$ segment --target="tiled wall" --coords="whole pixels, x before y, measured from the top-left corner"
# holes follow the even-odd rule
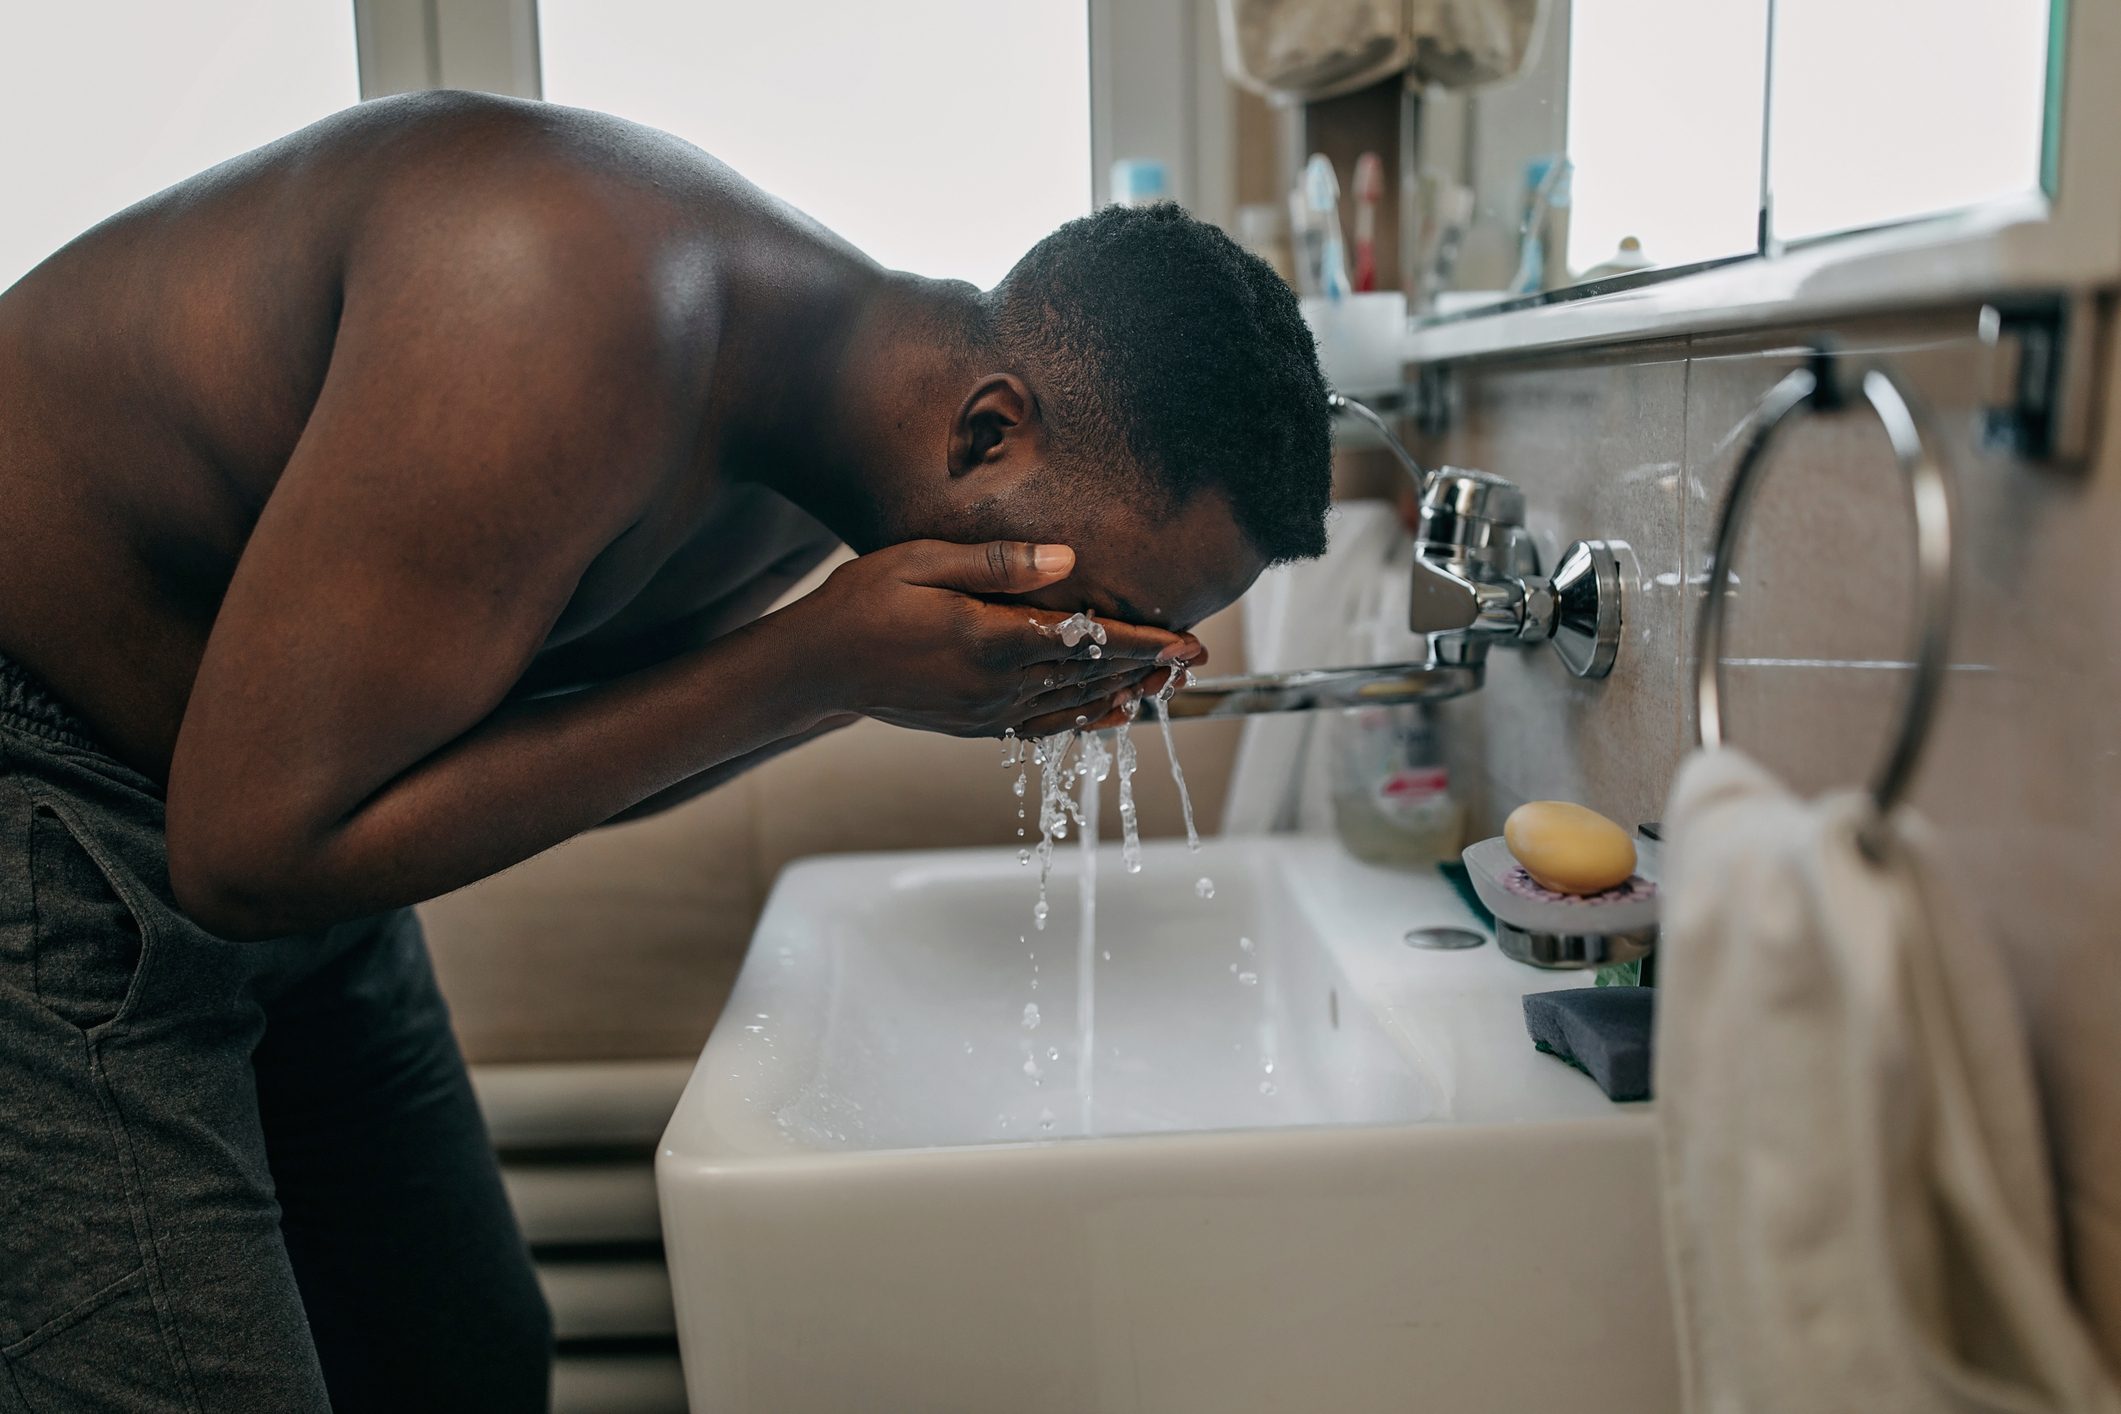
[[[2089,467],[2068,473],[1982,450],[1974,426],[1996,370],[1971,308],[1839,326],[1833,333],[1852,356],[1885,364],[1920,405],[1959,486],[1959,595],[1946,694],[1912,798],[1938,831],[1967,905],[2005,946],[2031,1026],[2065,1189],[2080,1284],[2105,1323],[2109,1353],[2121,1361],[2121,900],[2121,451],[2109,416],[2104,445]],[[1806,330],[1771,337],[1707,338],[1636,346],[1614,354],[1486,364],[1457,372],[1462,403],[1448,431],[1414,447],[1426,460],[1479,466],[1520,482],[1546,562],[1572,537],[1628,541],[1625,642],[1613,675],[1602,683],[1573,680],[1552,653],[1493,652],[1486,689],[1445,708],[1455,771],[1480,833],[1493,833],[1508,810],[1526,798],[1575,798],[1628,823],[1660,817],[1670,776],[1693,741],[1693,636],[1719,511],[1749,413],[1764,393],[1799,361]],[[1912,516],[1882,430],[1867,412],[1807,419],[1785,434],[1739,549],[1728,629],[1728,733],[1804,792],[1856,785],[1872,772],[1895,721],[1911,655]]]

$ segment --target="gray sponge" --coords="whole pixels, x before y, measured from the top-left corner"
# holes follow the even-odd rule
[[[1632,986],[1608,986],[1533,993],[1522,997],[1527,1030],[1538,1049],[1553,1054],[1589,1074],[1610,1098],[1619,1102],[1650,1098],[1655,988]]]

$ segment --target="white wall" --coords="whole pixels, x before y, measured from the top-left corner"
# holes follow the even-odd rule
[[[1085,0],[895,0],[812,0],[793,11],[735,0],[540,0],[540,43],[546,99],[612,112],[682,136],[843,235],[887,266],[992,285],[1039,238],[1091,206],[1089,41]]]
[[[12,4],[0,9],[0,174],[0,286],[4,288],[82,231],[143,197],[358,100],[354,12],[344,0],[71,0],[64,4]]]

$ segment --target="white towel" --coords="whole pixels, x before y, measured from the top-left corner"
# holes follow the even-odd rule
[[[1264,573],[1243,599],[1246,670],[1252,673],[1423,660],[1426,642],[1406,628],[1411,566],[1404,558],[1409,537],[1390,502],[1353,500],[1339,505],[1329,525],[1329,549],[1320,559],[1279,566]],[[1278,830],[1323,831],[1332,829],[1331,775],[1320,712],[1258,716],[1246,720],[1221,822],[1224,834],[1259,834]]]
[[[1682,769],[1667,809],[1655,1078],[1669,1239],[1690,1409],[1699,1414],[1963,1414],[2121,1411],[2121,1404],[2064,1286],[2053,1195],[2027,1047],[2001,961],[1946,889],[1925,831],[1900,811],[1885,867],[1869,863],[1855,843],[1869,803],[1854,793],[1801,803],[1736,751],[1697,753]]]

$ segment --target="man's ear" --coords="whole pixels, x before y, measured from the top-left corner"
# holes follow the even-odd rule
[[[1029,451],[1028,441],[1037,434],[1038,405],[1026,382],[1012,373],[991,373],[977,380],[951,421],[947,451],[949,475],[957,477],[997,463],[1012,449],[1020,456]]]

